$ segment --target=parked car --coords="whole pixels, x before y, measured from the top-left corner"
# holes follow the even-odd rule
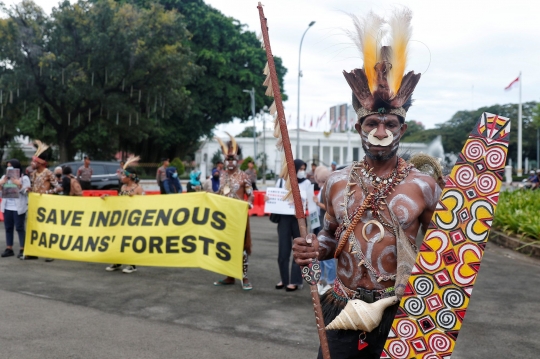
[[[119,190],[120,186],[120,181],[117,175],[117,171],[120,167],[119,162],[107,161],[91,161],[90,166],[93,170],[93,173],[91,183],[92,189],[99,190]],[[72,168],[73,174],[75,177],[79,167],[83,165],[83,161],[71,161],[73,162],[68,162],[57,165],[62,167],[68,165]],[[50,168],[52,172],[56,166]]]

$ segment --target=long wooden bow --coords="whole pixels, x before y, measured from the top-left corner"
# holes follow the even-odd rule
[[[278,139],[277,144],[278,148],[282,148],[284,153],[283,166],[281,176],[286,182],[286,187],[292,195],[301,236],[305,238],[307,235],[306,221],[296,174],[291,146],[281,96],[278,79],[269,39],[267,21],[263,11],[262,5],[259,1],[258,7],[263,38],[263,43],[266,53],[268,61],[263,73],[268,76],[263,84],[267,87],[266,95],[274,97],[274,102],[270,108],[270,114],[276,115],[275,120],[274,136]],[[314,259],[310,265],[302,268],[302,274],[304,278],[310,285],[310,291],[312,299],[321,348],[324,359],[330,359],[330,354],[326,336],[324,321],[318,293],[317,282],[320,277],[320,266],[318,260]]]

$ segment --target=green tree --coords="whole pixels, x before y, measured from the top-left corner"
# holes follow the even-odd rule
[[[176,10],[184,16],[187,28],[193,34],[189,46],[196,55],[195,63],[203,68],[203,75],[195,78],[187,87],[192,103],[187,112],[175,112],[164,124],[168,129],[160,140],[183,158],[186,153],[193,152],[199,145],[198,139],[202,136],[210,136],[216,125],[231,122],[235,117],[246,121],[252,116],[250,97],[243,89],[255,88],[255,104],[257,114],[265,105],[270,106],[273,99],[265,95],[266,88],[262,85],[265,79],[262,72],[267,61],[266,54],[254,32],[245,30],[246,26],[206,4],[201,0],[158,0],[167,9]],[[287,71],[279,57],[275,57],[276,67],[281,88],[283,90],[283,79]],[[130,0],[148,8],[152,0]],[[282,91],[282,97],[285,102],[287,95]]]
[[[215,151],[211,159],[211,161],[214,166],[216,166],[218,162],[222,161],[222,151],[219,149]]]
[[[243,131],[235,136],[236,137],[242,137],[253,138],[254,136],[254,126],[246,126]],[[255,135],[258,137],[260,134],[260,132],[256,132]]]
[[[508,158],[517,159],[517,136],[518,104],[506,104],[502,105],[496,104],[497,105],[485,106],[473,111],[459,111],[454,114],[451,119],[443,123],[435,125],[435,128],[422,131],[418,131],[406,137],[406,142],[431,142],[437,135],[441,135],[444,149],[447,154],[451,152],[457,154],[461,151],[470,133],[473,129],[483,112],[491,113],[510,118],[512,122],[510,136],[510,141],[508,154]],[[539,104],[536,102],[527,102],[522,104],[523,134],[523,158],[528,157],[531,159],[536,159],[536,129],[540,120],[535,120],[535,114],[540,114],[539,110]]]
[[[423,131],[425,131],[425,127],[421,122],[413,120],[410,120],[405,122],[408,126],[406,131],[401,140],[404,142],[415,142],[409,140],[410,137],[415,135]]]
[[[181,176],[185,171],[185,167],[182,161],[181,161],[179,157],[175,158],[170,162],[170,166],[172,166],[176,168],[179,176]]]
[[[240,166],[240,168],[242,171],[246,171],[244,170],[248,169],[248,164],[251,160],[252,161],[254,162],[254,168],[257,169],[257,165],[256,165],[254,160],[253,159],[251,156],[249,156],[245,158]]]
[[[11,141],[8,143],[6,157],[7,160],[12,159],[17,159],[22,163],[28,163],[28,159],[25,153],[22,149],[20,144],[15,141]]]
[[[187,111],[191,103],[186,85],[198,74],[200,68],[194,62],[194,57],[188,45],[190,37],[181,15],[154,4],[144,9],[125,3],[120,4],[111,0],[89,1],[80,0],[74,4],[64,1],[48,16],[32,0],[25,0],[9,9],[3,9],[7,16],[0,27],[0,47],[3,58],[0,67],[2,74],[1,87],[18,95],[9,105],[18,108],[18,126],[23,133],[58,145],[61,162],[72,158],[78,149],[98,157],[109,156],[119,148],[135,149],[141,141],[151,136],[164,136],[167,130],[159,123],[173,114]]]

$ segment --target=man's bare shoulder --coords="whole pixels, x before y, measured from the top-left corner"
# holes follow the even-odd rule
[[[417,187],[419,192],[421,192],[425,200],[428,207],[433,207],[438,201],[442,190],[441,189],[433,177],[428,174],[422,172],[415,168],[412,168],[409,173],[409,174],[402,184],[411,184]]]
[[[330,190],[332,186],[341,182],[348,181],[349,176],[352,166],[353,165],[349,165],[342,169],[332,172],[328,178],[326,183],[326,187]]]

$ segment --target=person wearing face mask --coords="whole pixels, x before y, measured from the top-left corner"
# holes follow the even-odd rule
[[[202,186],[200,179],[201,172],[196,170],[192,170],[190,173],[190,180],[187,184],[187,192],[197,192],[201,190]]]
[[[28,208],[28,190],[31,186],[28,176],[21,172],[21,167],[20,162],[16,159],[12,159],[7,162],[6,173],[0,180],[0,187],[2,188],[3,196],[0,207],[1,211],[4,215],[4,222],[6,237],[6,248],[0,257],[7,257],[14,256],[13,246],[14,238],[14,230],[16,230],[19,238],[20,251],[17,257],[20,259],[24,259],[25,229],[25,219]],[[27,255],[25,259],[37,259],[37,257]],[[11,195],[8,195],[7,187],[16,191],[10,191]]]
[[[207,179],[203,185],[203,190],[210,193],[215,193],[219,192],[220,182],[220,173],[219,169],[215,168],[212,170],[212,174],[211,177]]]
[[[176,167],[172,166],[170,166],[166,168],[166,178],[163,182],[163,186],[165,190],[166,194],[171,194],[182,193],[182,187],[178,178],[178,173]]]
[[[274,287],[277,289],[284,289],[289,292],[298,290],[302,285],[302,277],[300,267],[293,261],[291,266],[291,255],[293,238],[298,237],[300,234],[297,218],[293,215],[281,215],[279,220],[277,229],[278,233],[278,264],[281,281]],[[307,192],[311,186],[311,182],[306,177],[306,163],[299,159],[295,159],[294,163],[297,174],[298,183],[300,190]],[[285,187],[284,184],[277,183],[275,187]]]

